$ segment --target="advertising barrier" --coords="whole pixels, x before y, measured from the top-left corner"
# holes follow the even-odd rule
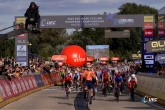
[[[1,108],[6,105],[21,98],[26,96],[32,93],[40,90],[51,86],[51,84],[58,85],[59,85],[61,81],[61,77],[60,77],[59,73],[54,73],[56,74],[42,74],[34,75],[22,76],[18,78],[13,78],[10,80],[9,80],[5,77],[4,76],[0,76],[0,108]]]

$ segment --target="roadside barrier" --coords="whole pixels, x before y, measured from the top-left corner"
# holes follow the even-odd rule
[[[20,99],[34,92],[50,87],[55,85],[59,85],[60,84],[61,78],[59,74],[57,73],[53,73],[55,74],[39,74],[24,76],[22,76],[18,78],[12,78],[11,81],[6,78],[5,76],[1,75],[0,78],[0,108],[1,108],[6,105],[12,102]]]
[[[165,78],[157,77],[153,77],[146,75],[141,75],[139,74],[137,75],[138,85],[136,90],[137,94],[144,96],[146,96],[146,95],[150,97],[153,97],[158,98],[158,103],[165,105]]]

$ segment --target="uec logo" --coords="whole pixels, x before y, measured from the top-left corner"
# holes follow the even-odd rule
[[[142,98],[142,102],[145,103],[152,103],[157,102],[158,98],[154,98],[147,96],[146,96]]]

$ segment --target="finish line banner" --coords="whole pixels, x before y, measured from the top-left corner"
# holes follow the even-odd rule
[[[139,15],[133,14],[135,15],[121,15],[111,14],[109,15],[74,15],[56,16],[41,16],[40,23],[40,28],[93,28],[110,27],[144,27],[144,22],[154,22],[154,16],[152,15]]]

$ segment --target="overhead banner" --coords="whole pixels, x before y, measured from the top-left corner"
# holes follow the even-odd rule
[[[22,34],[16,37],[15,38],[15,53],[16,61],[17,63],[22,65],[23,66],[28,66],[28,39],[26,34]]]
[[[96,28],[100,27],[98,28],[104,27],[102,28],[109,27],[142,27],[144,26],[144,22],[150,22],[150,21],[154,22],[154,16],[152,15],[135,15],[137,14],[129,15],[121,15],[112,14],[108,15],[74,15],[56,16],[41,16],[40,21],[40,28]]]
[[[149,52],[165,52],[165,40],[159,40],[155,41],[150,41],[146,43],[145,47],[148,53]]]
[[[130,38],[130,30],[118,31],[105,30],[105,38]]]

